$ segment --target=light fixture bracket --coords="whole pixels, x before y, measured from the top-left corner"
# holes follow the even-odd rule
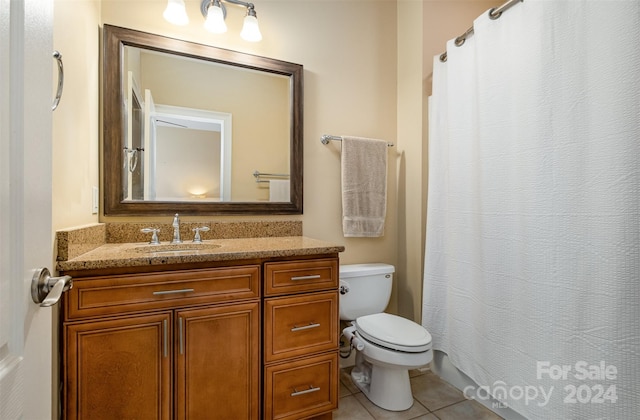
[[[201,13],[204,17],[206,19],[208,15],[208,9],[214,2],[214,0],[202,0],[200,8],[201,9]],[[223,13],[223,16],[226,20],[227,13],[225,5],[220,1],[219,0],[219,4],[221,9]]]
[[[227,2],[233,4],[243,6],[247,8],[247,13],[252,16],[255,16],[255,7],[253,3],[246,2],[238,0],[219,0],[219,3],[222,10],[224,18],[226,18],[227,14],[226,8],[223,2]],[[213,4],[215,0],[202,0],[200,8],[202,15],[206,18],[208,14],[208,10],[209,6]]]

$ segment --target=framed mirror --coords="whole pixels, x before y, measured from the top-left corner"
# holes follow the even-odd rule
[[[105,24],[103,32],[103,170],[104,212],[105,216],[170,215],[177,213],[189,215],[234,214],[301,214],[303,187],[303,102],[303,65],[213,47]]]

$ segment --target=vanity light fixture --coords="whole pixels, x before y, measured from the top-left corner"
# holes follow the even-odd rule
[[[227,27],[224,21],[226,17],[226,8],[222,2],[225,2],[246,7],[247,13],[244,19],[244,23],[240,35],[244,40],[252,42],[257,42],[261,40],[262,36],[258,24],[255,8],[253,4],[238,0],[202,0],[201,5],[201,12],[205,19],[204,28],[213,33],[223,33],[227,31]]]
[[[225,2],[246,7],[247,13],[244,19],[244,23],[240,35],[244,40],[252,42],[257,42],[262,40],[262,36],[259,28],[256,14],[254,4],[238,0],[201,0],[201,14],[205,17],[204,28],[210,32],[219,34],[227,31],[227,27],[225,20],[227,14],[225,5],[221,2]],[[189,19],[186,12],[184,0],[168,0],[167,6],[163,14],[164,18],[172,24],[181,25],[185,25],[189,23]]]
[[[183,26],[189,24],[189,19],[187,15],[184,0],[168,0],[167,6],[163,14],[163,17],[172,24],[179,25]]]
[[[226,10],[223,10],[221,5],[220,0],[216,0],[212,1],[207,0],[201,4],[209,3],[206,5],[207,11],[202,13],[205,17],[204,27],[207,31],[218,34],[227,32],[227,26],[225,22],[225,18]]]

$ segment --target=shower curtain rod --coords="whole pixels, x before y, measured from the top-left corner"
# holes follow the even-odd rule
[[[493,20],[500,18],[503,12],[507,10],[516,4],[525,1],[523,0],[508,0],[500,6],[493,8],[489,10],[489,17]],[[462,46],[465,42],[467,38],[474,34],[474,30],[473,25],[461,35],[455,39],[454,44],[458,47]],[[441,54],[439,58],[442,63],[447,61],[447,51]]]

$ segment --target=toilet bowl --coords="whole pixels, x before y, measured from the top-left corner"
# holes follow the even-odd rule
[[[356,352],[356,364],[351,373],[351,379],[369,400],[381,408],[392,411],[401,411],[409,409],[413,402],[408,370],[427,366],[433,358],[431,346],[431,335],[420,325],[410,320],[394,315],[382,312],[388,302],[392,282],[393,266],[385,264],[359,264],[340,267],[341,291],[340,309],[341,319],[349,321],[351,325],[343,330],[343,335]]]
[[[352,326],[346,328],[343,333],[357,351],[356,358],[356,366],[352,369],[351,376],[353,382],[372,402],[382,408],[392,411],[401,411],[411,408],[413,401],[408,370],[422,367],[430,363],[433,357],[431,346],[431,336],[423,327],[409,320],[393,315],[385,313],[380,313],[359,317]]]

